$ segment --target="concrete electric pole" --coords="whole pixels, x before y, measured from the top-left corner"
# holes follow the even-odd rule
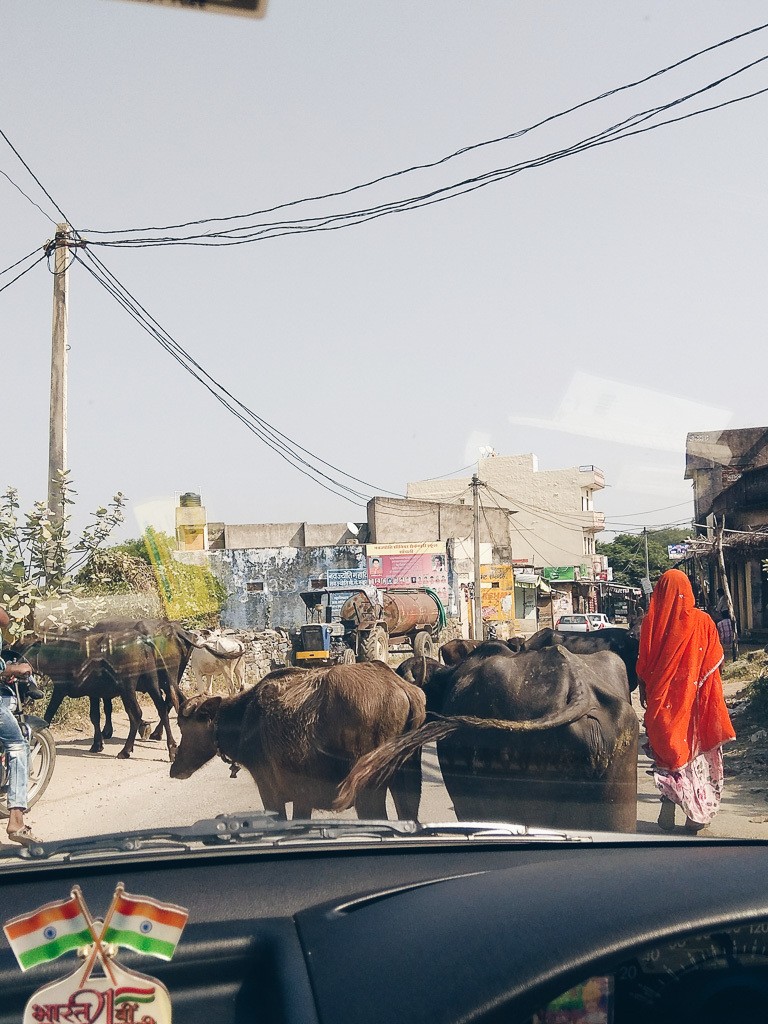
[[[482,485],[478,478],[477,474],[473,474],[471,485],[473,492],[473,533],[474,549],[473,553],[474,573],[473,602],[473,640],[483,640],[482,603],[480,561],[479,490]]]
[[[55,519],[62,519],[64,512],[61,474],[67,467],[67,321],[69,238],[70,228],[67,223],[57,224],[56,234],[53,241],[48,243],[47,252],[54,254],[54,272],[50,396],[48,477],[48,507]]]

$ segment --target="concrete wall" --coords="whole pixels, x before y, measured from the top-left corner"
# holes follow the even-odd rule
[[[604,487],[602,473],[591,466],[582,470],[577,467],[555,470],[539,470],[535,455],[497,456],[479,460],[478,477],[488,486],[479,493],[486,516],[499,516],[499,505],[516,513],[509,520],[508,534],[511,539],[511,552],[508,560],[526,560],[533,566],[591,565],[591,555],[585,552],[584,537],[592,538],[604,526],[604,516],[593,509],[582,509],[582,498],[593,500],[592,495]],[[455,505],[457,516],[471,515],[471,477],[409,482],[407,489],[408,497],[421,501],[445,501],[466,490],[466,514],[463,506]]]
[[[281,547],[311,547],[330,546],[358,543],[357,535],[349,531],[346,523],[314,524],[303,522],[287,523],[223,525],[223,542],[220,546],[228,550],[236,550]]]
[[[368,523],[371,544],[445,542],[451,539],[471,537],[473,533],[473,516],[472,505],[440,504],[434,502],[375,497],[368,504]],[[509,518],[506,512],[496,507],[485,507],[480,522],[480,542],[493,545],[492,561],[502,563],[509,560],[511,549]]]
[[[304,605],[299,596],[299,592],[311,589],[311,580],[325,578],[328,569],[365,568],[364,548],[359,545],[301,548],[283,546],[268,548],[212,551],[208,553],[210,568],[230,595],[221,610],[221,623],[225,628],[259,630],[280,628],[288,629],[302,625],[306,621]],[[263,585],[263,590],[252,589]]]

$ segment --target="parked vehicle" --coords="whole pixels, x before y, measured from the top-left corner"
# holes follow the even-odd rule
[[[556,623],[556,629],[561,632],[569,632],[584,633],[589,632],[595,627],[593,627],[587,614],[571,614],[561,616]]]
[[[587,613],[587,618],[589,619],[590,625],[592,630],[599,629],[609,628],[612,624],[608,617],[603,613]]]
[[[381,591],[370,585],[357,588],[325,588],[303,592],[299,594],[307,608],[308,623],[292,633],[293,655],[294,664],[317,664],[352,663],[356,661],[386,660],[391,647],[410,650],[418,656],[436,657],[438,635],[446,620],[444,608],[437,594],[428,588]]]

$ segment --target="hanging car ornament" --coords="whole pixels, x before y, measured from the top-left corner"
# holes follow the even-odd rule
[[[3,930],[22,971],[56,959],[70,951],[78,951],[85,961],[84,965],[58,981],[40,988],[26,1003],[22,1024],[172,1024],[170,994],[159,980],[123,967],[114,959],[118,946],[166,960],[171,960],[188,918],[188,912],[183,908],[147,897],[127,894],[121,882],[117,887],[103,923],[93,920],[78,886],[73,887],[69,899],[47,904],[35,911],[9,920]]]

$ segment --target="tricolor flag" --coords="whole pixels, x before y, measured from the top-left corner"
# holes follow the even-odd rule
[[[67,900],[47,904],[32,913],[14,918],[5,924],[3,929],[14,954],[23,971],[42,963],[56,959],[69,951],[91,944],[94,939],[77,901],[74,896]]]
[[[128,948],[137,952],[155,956],[167,960],[171,960],[188,917],[187,911],[179,906],[161,903],[146,897],[122,893],[116,897],[113,913],[101,938],[103,942]]]

